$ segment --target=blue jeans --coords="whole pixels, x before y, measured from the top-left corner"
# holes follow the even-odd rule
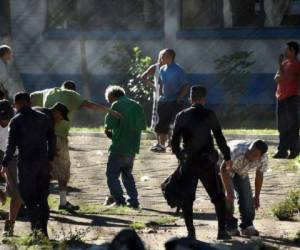
[[[235,174],[233,178],[231,178],[234,189],[237,194],[240,214],[241,221],[240,228],[243,229],[249,226],[253,226],[253,221],[255,217],[255,211],[252,192],[249,177],[250,176],[244,177],[239,176],[241,175]],[[232,207],[228,206],[227,209],[227,226],[230,230],[231,229],[237,228],[237,224],[238,220],[234,217],[234,207],[232,204]]]
[[[134,206],[139,205],[138,198],[138,194],[135,183],[132,173],[135,155],[127,156],[116,153],[111,152],[108,159],[106,174],[107,178],[107,184],[109,188],[111,194],[115,200],[118,205],[127,204],[123,195],[123,192],[119,178],[121,176],[123,184],[129,197],[128,202],[129,204]]]

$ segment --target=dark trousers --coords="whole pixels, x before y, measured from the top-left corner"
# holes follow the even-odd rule
[[[134,163],[135,155],[128,156],[112,152],[111,152],[108,159],[106,174],[107,178],[107,182],[110,192],[114,199],[118,204],[126,204],[125,198],[124,198],[120,180],[119,179],[121,175],[123,184],[129,197],[128,203],[134,206],[139,206],[138,197],[138,193],[136,187],[134,178],[132,172]]]
[[[193,203],[195,199],[196,191],[198,182],[198,178],[199,179],[210,197],[211,201],[214,205],[218,220],[218,225],[220,230],[225,230],[226,212],[226,208],[225,197],[220,177],[218,173],[216,165],[214,163],[208,162],[199,161],[199,162],[186,163],[183,168],[182,175],[182,182],[181,186],[185,191],[185,193],[182,205],[182,209],[185,222],[188,232],[194,232],[195,230],[193,223]]]
[[[298,116],[299,96],[293,96],[283,100],[278,100],[277,105],[277,122],[279,133],[279,143],[278,150],[283,153],[286,153],[289,149],[293,153],[299,154],[299,125]]]
[[[50,178],[48,160],[42,160],[38,162],[27,162],[29,163],[21,162],[18,163],[19,175],[19,188],[21,196],[28,211],[28,215],[31,223],[31,230],[40,230],[46,234],[47,234],[47,225],[49,217],[49,211],[48,200],[49,192]]]

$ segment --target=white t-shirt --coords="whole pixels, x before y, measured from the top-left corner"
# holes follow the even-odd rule
[[[3,129],[0,125],[0,150],[3,152],[7,151],[6,150],[8,139],[8,134],[9,134],[8,130],[8,126],[4,128]]]

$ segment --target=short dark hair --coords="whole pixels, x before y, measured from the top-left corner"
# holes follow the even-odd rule
[[[14,100],[14,102],[23,102],[30,103],[31,99],[30,98],[30,94],[25,92],[19,92],[15,95]]]
[[[266,153],[268,151],[268,147],[267,143],[266,143],[262,140],[257,140],[253,143],[253,147],[261,152],[262,155]]]
[[[114,85],[116,86],[110,86],[106,89],[105,93],[105,97],[108,102],[109,100],[109,96],[114,96],[115,98],[119,98],[125,95],[126,93],[124,89],[122,87],[118,86]]]
[[[198,85],[194,86],[192,86],[190,92],[190,96],[192,100],[198,100],[206,97],[207,93],[207,89],[204,86]]]
[[[171,49],[167,48],[169,49],[165,49],[165,53],[171,56],[173,60],[175,60],[176,54],[175,50]]]
[[[294,50],[296,55],[300,54],[299,53],[299,44],[298,43],[294,41],[291,41],[286,44],[290,50],[291,49]]]
[[[76,85],[74,81],[70,80],[67,80],[62,83],[62,87],[65,89],[76,91]]]
[[[5,54],[10,53],[11,53],[12,50],[11,49],[8,45],[1,45],[0,48],[0,58],[2,58]]]

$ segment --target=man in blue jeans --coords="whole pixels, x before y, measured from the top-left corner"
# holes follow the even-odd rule
[[[224,161],[221,166],[221,176],[224,188],[225,188],[227,201],[227,231],[232,237],[240,234],[237,224],[238,220],[234,216],[234,191],[237,193],[241,222],[240,226],[242,234],[246,236],[258,236],[259,232],[254,227],[253,223],[255,216],[255,209],[260,208],[260,193],[262,186],[264,173],[268,167],[268,159],[267,154],[268,146],[263,140],[257,140],[253,142],[241,141],[232,141],[228,143],[231,151],[231,158],[233,163],[231,167],[227,167]],[[248,174],[251,169],[256,169],[255,186],[255,194],[253,198],[250,181]]]
[[[146,127],[145,118],[143,108],[135,101],[127,97],[123,88],[116,86],[111,86],[107,88],[105,95],[108,102],[112,104],[111,108],[121,114],[122,118],[118,119],[109,114],[105,117],[105,132],[108,137],[112,139],[112,143],[109,150],[110,154],[108,160],[106,174],[107,178],[107,182],[111,195],[115,202],[113,205],[119,206],[126,205],[126,201],[123,195],[123,192],[119,178],[121,176],[123,184],[129,197],[127,201],[127,205],[134,208],[139,208],[138,194],[132,173],[135,156],[139,152],[141,135],[141,131],[147,128]]]

